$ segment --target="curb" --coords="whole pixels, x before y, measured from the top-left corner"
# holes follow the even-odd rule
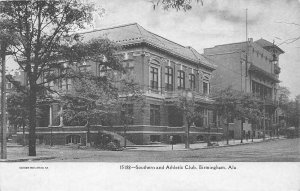
[[[200,148],[192,148],[186,149],[186,148],[170,150],[136,150],[136,148],[132,147],[134,148],[128,148],[125,150],[138,151],[162,151],[160,152],[169,151],[189,151],[193,150],[210,149],[226,147],[240,146],[245,145],[251,144],[264,143],[272,141],[283,140],[285,139],[283,138],[279,138],[281,139],[267,139],[264,141],[250,142],[252,141],[248,142],[240,143],[236,144],[232,144],[219,146],[211,146],[207,147],[207,146]]]
[[[187,150],[194,150],[207,149],[211,149],[224,147],[228,147],[239,146],[251,144],[262,143],[264,143],[272,141],[281,140],[285,140],[283,139],[268,139],[264,141],[252,142],[248,142],[236,144],[230,145],[231,144],[227,145],[217,146],[206,147],[208,146],[202,148],[198,148],[184,149]]]
[[[48,160],[57,158],[55,157],[39,157],[37,158],[27,158],[11,159],[0,159],[0,162],[24,162],[28,161],[28,162],[32,161],[43,160]]]

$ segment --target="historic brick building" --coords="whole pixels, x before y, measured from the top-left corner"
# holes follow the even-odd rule
[[[140,105],[135,103],[128,105],[134,117],[132,123],[128,126],[126,131],[127,143],[140,144],[147,144],[159,142],[168,142],[169,136],[173,135],[177,142],[184,142],[186,129],[182,114],[178,113],[172,104],[181,95],[193,95],[199,106],[204,117],[191,128],[190,132],[191,138],[191,142],[200,141],[205,139],[205,135],[210,134],[212,139],[219,139],[222,135],[222,131],[219,127],[218,118],[215,114],[213,102],[209,97],[210,89],[210,80],[215,67],[211,62],[193,48],[183,46],[146,30],[138,24],[135,23],[82,33],[81,35],[84,39],[88,39],[100,37],[107,38],[115,42],[120,44],[123,48],[120,54],[124,55],[123,62],[134,77],[135,81],[141,85],[144,91],[144,101],[141,112]],[[64,126],[62,117],[57,116],[61,108],[60,104],[54,104],[45,106],[49,112],[44,115],[37,128],[37,134],[39,142],[50,144],[51,140],[55,144],[62,144],[75,143],[86,144],[87,128],[83,126]],[[99,125],[92,126],[89,130],[92,142],[97,140],[97,135],[102,134],[109,134],[114,136],[114,138],[123,142],[124,129],[122,125],[116,123],[111,126],[106,126],[99,123]],[[86,63],[80,67],[93,72],[96,76],[101,74],[101,68],[94,63]],[[71,88],[72,82],[67,80],[60,84],[61,88]]]
[[[262,101],[265,106],[265,121],[262,120],[256,129],[255,134],[256,137],[263,134],[264,129],[267,134],[271,135],[275,133],[273,127],[279,122],[276,114],[277,102],[277,89],[279,81],[279,77],[280,69],[278,59],[280,54],[285,53],[280,48],[267,40],[261,39],[254,41],[251,37],[248,42],[243,42],[220,45],[217,45],[211,48],[204,49],[204,54],[211,59],[217,64],[217,68],[214,72],[211,82],[212,90],[224,89],[230,86],[234,89],[245,92],[250,92],[261,98]],[[242,134],[241,131],[241,122],[238,120],[231,120],[229,133],[232,138],[240,138]],[[244,130],[243,134],[250,133],[252,126],[246,122],[244,125]]]

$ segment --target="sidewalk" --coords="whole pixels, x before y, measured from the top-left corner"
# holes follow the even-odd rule
[[[215,144],[212,146],[207,146],[207,143],[205,142],[190,144],[190,148],[188,149],[185,148],[185,144],[181,143],[179,144],[173,145],[173,150],[179,150],[181,151],[188,150],[207,149],[224,147],[235,146],[241,145],[258,143],[275,140],[278,140],[277,136],[275,139],[275,137],[273,138],[266,138],[265,141],[262,139],[253,139],[253,143],[252,140],[252,139],[245,140],[244,139],[242,144],[240,140],[229,140],[229,144],[227,146],[226,140],[219,141],[217,142],[212,142]],[[168,151],[172,150],[172,145],[168,144],[157,144],[153,145],[137,145],[127,146],[126,150],[130,150],[149,151]],[[281,137],[278,139],[286,139],[282,137]]]
[[[28,156],[28,146],[22,146],[15,144],[9,143],[7,151],[7,159],[0,159],[0,162],[22,162],[31,161],[46,160],[58,158],[79,158],[83,156],[86,157],[93,157],[95,154],[95,152],[115,152],[113,151],[105,151],[92,148],[78,149],[78,147],[73,147],[62,145],[56,145],[51,147],[48,145],[38,145],[36,152],[37,156],[31,156],[33,157]],[[243,145],[248,144],[261,143],[269,141],[274,141],[279,140],[276,138],[271,138],[273,139],[266,138],[266,140],[260,139],[249,140],[243,140],[243,143],[240,143],[240,140],[230,140],[228,145],[226,144],[226,140],[213,143],[218,143],[218,145],[210,146],[208,148],[207,143],[200,143],[190,144],[190,149],[186,149],[184,143],[173,145],[173,150],[178,151],[182,151],[204,149],[211,149],[225,147]],[[130,152],[139,151],[172,151],[172,145],[166,144],[157,144],[153,145],[141,145],[127,146],[126,151],[132,151]],[[284,139],[286,138],[280,137],[279,139]]]
[[[43,160],[47,160],[57,158],[53,156],[49,156],[45,155],[46,153],[37,152],[37,156],[28,156],[28,146],[24,147],[21,145],[20,145],[13,143],[7,143],[7,159],[0,159],[0,162],[21,162],[32,161]]]

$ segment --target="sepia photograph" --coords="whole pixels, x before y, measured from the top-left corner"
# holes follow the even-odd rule
[[[0,191],[17,190],[22,187],[26,190],[60,190],[63,183],[67,190],[118,190],[122,189],[155,190],[230,190],[264,190],[295,191],[300,190],[300,104],[300,0],[101,0],[52,0],[48,1],[32,0],[28,1],[0,1],[1,121]],[[85,181],[85,186],[77,180]],[[156,181],[156,186],[149,186]]]

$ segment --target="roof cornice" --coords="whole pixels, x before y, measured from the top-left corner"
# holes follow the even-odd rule
[[[148,46],[156,49],[161,50],[173,56],[190,62],[197,65],[198,67],[199,65],[201,66],[212,71],[216,69],[216,67],[214,66],[209,66],[203,63],[199,60],[193,59],[188,58],[182,55],[180,55],[165,48],[152,43],[146,40],[140,40],[142,41],[138,41],[127,43],[121,43],[120,42],[121,46],[125,46],[136,45],[144,44]]]

